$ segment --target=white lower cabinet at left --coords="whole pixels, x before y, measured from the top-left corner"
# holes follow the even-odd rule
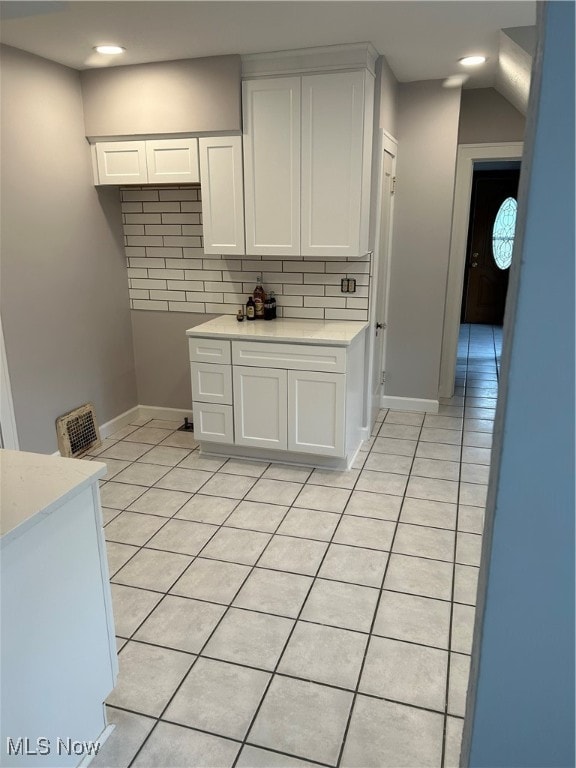
[[[0,454],[2,485],[0,610],[1,628],[1,687],[0,764],[8,768],[24,766],[77,766],[94,754],[106,726],[104,702],[115,685],[118,669],[105,542],[103,533],[98,480],[105,472],[105,465],[95,462],[3,450]]]

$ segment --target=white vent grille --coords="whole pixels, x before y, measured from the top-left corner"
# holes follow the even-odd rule
[[[80,457],[91,449],[100,445],[100,437],[93,406],[89,403],[73,410],[56,419],[56,427],[60,454],[65,457]]]

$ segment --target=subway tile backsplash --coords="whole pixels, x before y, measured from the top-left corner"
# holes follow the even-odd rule
[[[217,314],[235,314],[255,288],[257,275],[262,274],[265,291],[275,291],[279,316],[310,319],[367,320],[371,269],[370,258],[349,260],[324,260],[273,256],[218,256],[204,254],[202,233],[201,186],[159,187],[148,186],[140,188],[133,186],[120,189],[127,269],[132,309]],[[343,277],[356,279],[356,293],[342,294],[339,283]]]

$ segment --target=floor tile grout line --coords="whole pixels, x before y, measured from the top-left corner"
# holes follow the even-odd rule
[[[399,522],[409,481],[406,483],[405,492],[402,501],[398,517],[392,536],[390,544],[390,553],[387,560],[381,582],[378,598],[375,607],[369,632],[368,642],[366,644],[363,657],[358,674],[352,701],[341,742],[336,764],[336,768],[340,768],[352,720],[357,699],[360,692],[360,686],[368,653],[372,642],[373,632],[380,606],[392,555],[396,535],[398,530]],[[411,469],[416,458],[417,440],[415,450],[412,458]],[[420,427],[419,436],[423,428],[423,422]]]
[[[457,556],[458,544],[458,528],[460,507],[460,503],[457,504],[456,513],[456,533],[454,539],[453,549],[454,555],[453,559],[449,617],[447,669],[444,698],[445,707],[443,729],[441,761],[441,766],[445,766],[447,744],[448,720],[450,705],[450,691],[452,638],[454,622],[454,604]],[[463,446],[461,443],[460,450],[458,492],[458,502],[460,501],[461,480],[462,472],[462,460]],[[468,333],[467,360],[467,364],[469,363],[470,351],[470,333]],[[464,393],[464,401],[466,404],[466,398],[467,384],[465,384]]]
[[[318,575],[323,563],[325,557],[331,544],[333,543],[333,539],[335,534],[338,529],[338,527],[341,523],[342,519],[344,519],[344,512],[338,513],[340,518],[331,538],[328,542],[322,542],[326,544],[326,549],[323,557],[321,562],[316,571],[316,576],[313,577],[313,584],[317,578],[323,578]],[[367,451],[363,452],[359,455],[362,457],[361,465],[358,467],[353,467],[358,470],[358,478],[361,474],[365,469],[371,469],[365,466],[366,462],[367,462],[368,458],[372,452],[374,447],[374,439],[372,443]],[[226,523],[237,507],[241,503],[242,499],[238,500],[234,500],[238,502],[233,509],[229,513],[225,519],[225,520],[217,527],[221,529],[222,527],[231,528],[235,530],[252,530],[254,529],[238,528],[234,526],[226,525]],[[172,519],[181,519],[175,517],[181,509],[187,502],[183,502],[181,506],[172,513],[171,517],[167,518],[165,523],[160,527],[157,532],[158,532]],[[315,482],[310,482],[311,476],[311,472],[303,483],[301,483],[302,487],[307,486],[326,487],[321,484],[313,483]],[[186,461],[194,452],[197,448],[190,451],[181,459],[179,463]],[[396,531],[401,521],[401,514],[400,512],[396,521],[387,521],[395,524],[395,529]],[[414,523],[405,523],[405,525],[410,525],[414,527],[419,527],[437,528],[434,526],[422,526],[422,524]],[[418,443],[427,441],[423,441],[417,440],[416,443],[417,444],[414,453],[411,457],[412,467],[416,456]],[[462,442],[461,440],[459,445],[460,459],[460,473],[461,475],[462,457]],[[250,573],[252,573],[256,567],[263,567],[258,565],[258,563],[263,554],[264,549],[260,556],[252,568],[251,567]],[[202,486],[193,493],[192,493],[190,498],[194,498],[197,494],[201,495],[201,489],[205,486]],[[271,532],[269,531],[257,531],[260,533],[271,534],[270,542],[275,534],[276,535],[277,528],[276,531]],[[139,548],[141,549],[145,548],[150,549],[154,549],[147,546],[151,540],[149,539]],[[386,414],[383,418],[383,420],[380,424],[380,426],[377,431],[379,432],[383,423],[385,423],[386,416],[389,412],[387,408]],[[310,539],[310,537],[295,536],[294,538],[298,538],[299,539],[317,541],[314,539]],[[345,489],[350,491],[348,498],[349,500],[352,493],[356,487],[356,482],[353,487],[349,489]],[[381,520],[381,518],[367,518],[362,515],[357,515],[354,517],[360,517],[364,519]],[[264,475],[267,470],[265,469],[263,473],[256,477],[254,484]],[[287,573],[293,573],[282,569],[268,569],[271,570]],[[114,519],[124,511],[133,511],[125,509],[123,510],[116,510],[117,514]],[[176,468],[173,466],[168,466],[166,473],[161,477],[164,477],[171,469]],[[220,470],[222,470],[223,464],[221,467],[211,473],[212,477]],[[291,509],[294,508],[293,503],[288,509],[282,519],[286,516]],[[137,463],[145,454],[143,454],[142,456],[127,465]],[[194,558],[192,561],[193,563],[195,558],[201,555],[201,552],[199,552],[198,555],[189,555]],[[227,611],[231,606],[231,603],[229,603],[224,614],[222,618],[226,615]],[[388,560],[386,565],[386,569],[388,569],[390,555],[388,555]],[[309,592],[301,608],[301,612],[306,602]],[[245,581],[240,586],[238,591],[240,590],[245,582],[249,575],[247,575]],[[408,555],[406,556],[421,557],[421,555]],[[164,598],[169,592],[165,592],[163,593],[159,593],[164,595]],[[381,453],[375,449],[374,454]],[[284,651],[287,646],[288,640],[284,647]],[[248,739],[245,739],[246,743],[250,743]],[[398,474],[400,475],[405,473],[391,473],[394,474]],[[471,531],[472,535],[481,535],[479,534],[475,534]],[[284,535],[292,537],[289,533]],[[432,479],[444,479],[442,478],[429,478]],[[318,685],[322,685],[323,683],[317,682]],[[383,552],[386,550],[374,550]],[[352,582],[340,582],[343,583],[354,583]],[[457,533],[457,525],[456,527],[455,533]],[[361,586],[367,586],[369,585],[363,584]],[[283,673],[278,672],[279,675],[282,675]],[[154,533],[151,538],[152,538],[156,535]],[[150,450],[156,446],[153,445]],[[228,473],[222,472],[222,474],[228,474]],[[231,474],[240,474],[238,473],[229,473]],[[453,530],[451,529],[442,529],[445,530]],[[299,575],[307,575],[305,574],[296,574]],[[147,462],[139,462],[145,464]],[[411,475],[407,475],[408,479]],[[289,677],[289,675],[285,675],[283,676]],[[281,520],[279,524],[280,526],[282,521]],[[301,679],[296,677],[295,677],[295,679]],[[455,418],[461,418],[459,417],[452,417]],[[165,465],[158,465],[161,466],[167,466]],[[197,522],[203,522],[201,521],[194,521]],[[162,551],[168,551],[166,550],[159,550]],[[133,641],[136,642],[142,642],[140,641]],[[253,479],[253,476],[249,476]],[[121,480],[116,482],[122,482]],[[406,496],[404,493],[404,499]],[[140,496],[136,497],[140,499]],[[185,569],[184,573],[188,569]],[[236,599],[236,596],[232,600]],[[303,621],[307,621],[304,618]],[[394,438],[388,438],[391,439],[396,439]],[[371,470],[374,471],[379,471],[377,470]],[[350,546],[355,546],[353,545],[347,545]],[[175,553],[178,554],[183,554],[181,553]],[[472,567],[477,567],[475,566],[469,566]],[[410,593],[404,593],[407,594],[412,594]],[[235,663],[233,662],[227,662],[230,663]],[[398,439],[403,439],[402,437]],[[385,469],[381,471],[386,471]],[[153,485],[149,487],[154,487]],[[170,490],[169,488],[165,490]],[[141,514],[146,514],[145,512]],[[281,533],[277,535],[282,535]],[[123,543],[122,541],[118,543]],[[227,560],[223,562],[228,562]],[[338,581],[337,579],[333,581]],[[313,621],[309,623],[314,623]],[[293,627],[294,630],[295,623]],[[330,624],[326,626],[331,626]],[[410,704],[406,706],[411,706]],[[298,618],[295,620],[298,621]],[[434,460],[433,458],[430,460]],[[215,536],[216,530],[214,534]],[[124,468],[127,469],[128,467]],[[382,585],[383,587],[383,580]],[[236,595],[238,594],[237,591]],[[148,490],[148,488],[145,489]],[[390,422],[393,423],[395,422]],[[409,426],[411,425],[406,425]],[[126,441],[129,442],[131,441]],[[452,443],[447,443],[450,444]],[[93,457],[96,458],[98,457]],[[479,484],[482,485],[484,484]],[[322,511],[324,510],[319,510]],[[212,523],[207,523],[210,524]],[[456,535],[455,538],[456,540]],[[436,558],[431,558],[434,559]],[[374,621],[374,616],[373,619]],[[216,627],[214,630],[215,631]],[[370,633],[373,634],[375,633]],[[408,642],[410,641],[405,641]],[[161,646],[164,647],[166,646]],[[210,658],[212,657],[207,657]],[[261,703],[262,705],[262,700]],[[222,737],[225,738],[227,737]]]
[[[254,564],[240,584],[219,620],[215,625],[198,652],[190,667],[168,700],[158,717],[158,722],[160,722],[164,713],[167,711],[174,699],[195,666],[203,651],[227,615],[234,601],[253,572],[255,568]],[[157,722],[144,740],[130,762],[128,768],[131,768],[134,762],[157,727]],[[175,584],[192,564],[196,558],[192,562],[178,578],[165,594],[164,597],[166,597]],[[259,557],[263,554],[272,540],[273,534],[272,534]],[[234,511],[235,507],[218,528],[219,531],[222,528],[224,523]],[[290,508],[287,510],[278,524],[280,526],[288,513]],[[252,486],[246,492],[245,497],[250,491]],[[138,631],[143,621],[135,631]],[[238,500],[238,504],[245,498]],[[164,598],[159,601],[158,605],[162,602]],[[206,542],[205,547],[210,542]],[[150,611],[146,618],[150,616]],[[237,754],[240,754],[241,748]],[[216,535],[217,531],[213,534]]]
[[[245,734],[244,741],[244,745],[248,742],[250,734],[275,677],[278,672],[278,668],[294,633],[296,627],[313,589],[319,577],[318,575],[324,563],[324,561],[344,516],[347,505],[348,505],[354,489],[360,477],[359,473],[341,512],[339,513],[340,517],[327,544],[328,544],[316,570],[299,610],[292,627],[279,655],[263,695],[253,715]],[[236,768],[237,762],[242,750],[238,754],[231,768]]]
[[[173,596],[217,606],[222,606],[227,604],[189,595],[173,592],[166,593],[152,589],[114,582],[112,585],[160,595],[168,594]],[[449,599],[434,597],[385,587],[384,591],[403,595],[420,597],[442,603],[450,603]],[[341,584],[364,587],[377,590],[381,588],[357,582],[352,582],[318,576],[321,581],[331,581]],[[280,618],[293,618],[284,614],[280,614],[259,610],[255,608],[245,608],[241,606],[232,606],[239,610],[244,610]],[[278,571],[274,569],[265,569],[259,566],[259,569],[299,576],[305,576],[311,578],[310,574],[305,574],[288,571]],[[244,564],[233,563],[214,559],[213,561],[227,564],[240,565],[250,568]],[[465,606],[475,607],[474,604],[457,601],[453,601],[457,604]],[[456,563],[458,565],[479,570],[479,566]],[[300,619],[308,623],[321,624],[323,623],[307,619]],[[354,632],[367,633],[361,630],[339,627]],[[373,550],[388,555],[392,553],[384,550]],[[124,635],[116,635],[120,638],[128,640]],[[333,625],[325,624],[325,626],[337,626]],[[448,562],[446,561],[434,561],[438,562]],[[199,558],[207,560],[207,558]]]

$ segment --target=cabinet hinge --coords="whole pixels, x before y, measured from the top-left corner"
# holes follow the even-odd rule
[[[384,384],[386,381],[386,372],[384,371],[382,371],[381,378],[381,384]]]
[[[395,190],[397,178],[395,175],[393,178],[392,176],[391,185],[390,194],[393,195],[395,194]]]

